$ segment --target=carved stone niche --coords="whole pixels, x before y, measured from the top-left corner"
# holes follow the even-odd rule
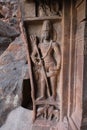
[[[57,15],[61,16],[61,8],[60,1],[56,0],[36,0],[36,4],[37,16],[41,17],[44,16],[52,16]]]
[[[61,21],[59,20],[46,20],[42,19],[44,20],[36,20],[25,22],[25,24],[27,31],[28,42],[29,50],[30,63],[32,74],[33,86],[31,86],[33,90],[32,91],[32,96],[34,104],[34,111],[35,115],[34,120],[39,119],[39,120],[43,120],[45,119],[47,121],[58,122],[58,121],[60,117],[60,103],[59,86],[60,76],[61,60],[60,56],[61,56],[60,52],[61,40],[61,34],[62,36],[61,27]],[[45,37],[48,37],[46,40]]]
[[[33,103],[33,125],[32,130],[38,130],[42,129],[49,130],[81,130],[86,130],[86,124],[87,114],[85,106],[87,96],[86,95],[86,71],[83,76],[83,72],[84,68],[86,70],[86,66],[83,68],[84,63],[83,62],[86,57],[86,52],[84,53],[82,48],[84,48],[84,33],[79,32],[86,32],[84,30],[86,26],[85,22],[84,22],[86,10],[84,8],[86,4],[86,0],[79,0],[76,2],[73,0],[60,1],[54,0],[55,6],[56,6],[54,12],[52,5],[53,5],[52,0],[46,0],[40,1],[42,0],[29,1],[27,0],[22,3],[22,17],[24,33],[27,47],[27,53],[29,69],[30,82],[31,86],[31,95]],[[32,2],[33,6],[29,8]],[[84,94],[85,99],[82,97],[84,92]],[[31,13],[32,9],[33,7],[33,14]],[[62,12],[62,16],[61,13],[59,13]],[[84,76],[84,81],[83,79]],[[84,91],[83,90],[84,87]]]
[[[40,121],[42,125],[44,123],[45,123],[44,127],[47,128],[47,123],[45,122],[48,122],[49,129],[53,126],[57,127],[56,126],[60,119],[60,82],[61,62],[61,44],[62,32],[61,13],[59,6],[58,1],[55,0],[55,2],[54,6],[56,6],[56,1],[58,5],[58,7],[54,8],[57,10],[53,10],[53,5],[53,1],[50,1],[50,5],[46,2],[48,1],[43,1],[44,3],[45,12],[44,15],[41,15],[39,11],[41,11],[39,9],[42,4],[41,1],[24,1],[22,4],[22,17],[25,33],[26,37],[27,49],[28,54],[29,74],[31,86],[31,95],[33,103],[33,115],[32,119],[34,123],[33,128],[31,129],[35,129],[34,126],[36,122],[38,127]],[[35,9],[33,11],[32,17],[31,14],[32,10],[31,8]],[[29,8],[31,5],[32,2],[33,7]],[[48,9],[50,9],[50,12],[48,12]],[[27,8],[28,6],[28,10],[27,12]],[[49,6],[47,7],[45,7],[45,6]],[[33,12],[36,11],[35,13]]]

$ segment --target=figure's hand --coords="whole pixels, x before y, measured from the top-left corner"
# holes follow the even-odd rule
[[[32,60],[36,65],[41,66],[41,62],[39,58],[37,57],[33,57],[32,55]]]
[[[31,35],[30,38],[31,42],[36,44],[37,40],[37,39],[36,35]]]
[[[35,64],[39,66],[40,65],[39,61],[40,62],[38,57],[36,57],[35,62]]]
[[[31,57],[34,64],[37,64],[37,60],[36,57],[33,56]]]
[[[37,63],[36,63],[40,68],[42,65],[41,59],[37,58]]]
[[[46,73],[47,75],[47,77],[49,77],[57,75],[59,70],[60,70],[60,65],[53,67],[48,70],[50,71]]]
[[[60,66],[61,67],[59,63],[57,66],[57,70],[60,70]]]
[[[39,67],[42,67],[42,64],[41,59],[38,63]]]

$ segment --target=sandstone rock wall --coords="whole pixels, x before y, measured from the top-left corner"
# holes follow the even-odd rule
[[[19,25],[20,25],[20,20],[18,12],[19,7],[18,6],[18,1],[14,0],[8,1],[0,0],[0,125],[1,127],[4,123],[10,111],[17,107],[21,105],[22,101],[22,85],[23,81],[22,68],[27,68],[27,64],[26,51],[21,33]],[[1,16],[2,14],[2,18]]]

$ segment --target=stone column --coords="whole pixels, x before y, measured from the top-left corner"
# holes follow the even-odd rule
[[[83,61],[84,59],[83,71],[83,84],[82,97],[83,97],[82,100],[82,121],[81,130],[87,130],[87,1],[85,0],[85,11],[84,9],[85,13],[85,17],[82,22],[85,24],[84,27],[85,25],[84,30],[84,54],[83,52],[84,56],[83,54],[84,58]]]
[[[61,84],[61,92],[62,90],[61,94],[62,92],[61,99],[61,115],[60,113],[61,117],[61,121],[66,115],[67,117],[68,105],[68,93],[69,77],[69,57],[70,41],[70,23],[71,25],[70,20],[70,11],[71,1],[69,0],[64,1],[66,0],[64,0],[63,3],[63,16],[62,20],[63,18],[62,23],[62,48],[61,46],[62,50],[62,59],[61,72],[62,70],[61,79],[62,79]]]
[[[69,80],[68,95],[68,117],[70,117],[73,111],[74,107],[74,103],[73,96],[74,98],[74,93],[75,89],[74,91],[74,85],[75,77],[74,73],[75,67],[74,69],[75,61],[75,42],[76,28],[76,10],[74,1],[71,0],[71,4],[70,17],[71,22],[70,29],[70,43],[69,58]]]
[[[87,104],[86,106],[87,102],[87,88],[86,84],[87,76],[87,52],[86,48],[87,44],[86,46],[87,37],[86,33],[87,29],[86,16],[86,7],[87,9],[86,4],[87,6],[86,0],[79,0],[76,2],[76,6],[77,18],[76,16],[77,21],[76,34],[75,51],[75,57],[74,74],[74,93],[73,100],[74,104],[73,105],[73,109],[72,113],[71,118],[74,123],[75,124],[71,125],[73,130],[87,130]]]

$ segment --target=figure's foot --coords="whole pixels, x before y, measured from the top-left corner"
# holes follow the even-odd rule
[[[42,96],[38,98],[37,97],[36,101],[43,100],[47,99],[43,96]]]

